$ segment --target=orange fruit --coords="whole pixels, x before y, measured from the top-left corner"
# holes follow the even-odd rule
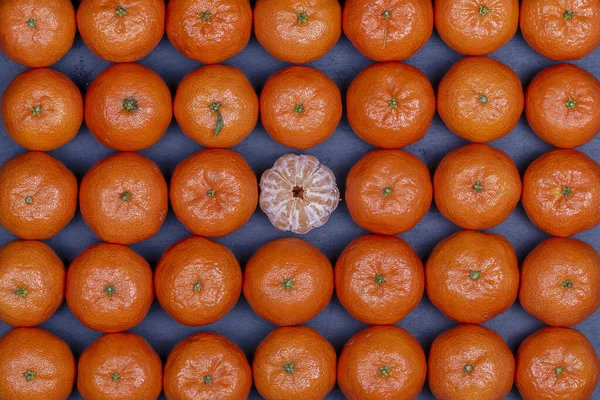
[[[176,345],[167,358],[164,371],[164,392],[167,400],[185,400],[208,399],[232,400],[247,399],[252,385],[252,371],[244,353],[235,343],[221,335],[210,332],[201,332],[187,338]]]
[[[566,238],[549,238],[543,242],[530,252],[523,263],[521,269],[521,285],[519,295],[520,302],[524,309],[548,325],[558,326],[575,325],[585,320],[600,307],[600,256],[594,248],[582,241]]]
[[[25,239],[46,239],[55,235],[65,227],[71,220],[75,213],[77,205],[77,181],[73,173],[69,170],[59,161],[45,153],[37,152],[28,152],[12,158],[5,162],[0,169],[0,225],[20,238]]]
[[[344,7],[343,18],[343,27],[344,33],[356,48],[367,57],[376,61],[382,61],[403,60],[412,56],[426,43],[432,34],[433,26],[433,10],[431,2],[427,0],[395,0],[382,2],[374,0],[347,0]]]
[[[113,62],[130,62],[139,60],[150,53],[156,46],[164,35],[165,27],[165,4],[163,0],[121,0],[114,2],[103,0],[82,0],[77,10],[77,23],[82,39],[90,50],[100,58]]]
[[[189,137],[205,147],[214,148],[223,148],[235,146],[245,139],[253,130],[258,120],[259,106],[258,97],[243,72],[234,67],[222,65],[209,65],[200,68],[186,75],[179,85],[174,100],[174,115],[182,131]]]
[[[436,245],[426,263],[425,272],[427,295],[433,304],[448,317],[458,322],[478,324],[490,320],[507,310],[515,301],[519,287],[519,273],[517,257],[513,248],[509,241],[497,234],[472,231],[460,231],[442,240]]]
[[[521,179],[515,163],[507,154],[486,144],[471,144],[457,149],[446,155],[442,160],[435,171],[433,181],[435,202],[439,212],[449,220],[462,228],[475,230],[491,228],[501,223],[508,217],[518,204],[521,193]]]
[[[499,334],[485,327],[474,325],[460,325],[443,333],[434,340],[429,353],[428,364],[428,382],[431,390],[436,399],[455,400],[470,399],[504,400],[512,389],[515,370],[515,360],[513,354]]]
[[[261,209],[268,217],[270,222],[279,230],[303,234],[322,226],[328,221],[329,217],[337,207],[340,200],[340,195],[333,172],[316,158],[309,155],[286,154],[275,161],[274,166],[264,172],[260,181],[260,195],[259,200]]]
[[[234,151],[219,149],[209,149],[198,152],[181,162],[175,169],[172,176],[170,188],[170,197],[174,213],[187,229],[196,235],[213,237],[227,235],[240,228],[248,221],[256,209],[258,198],[258,189],[255,175],[243,157]]]
[[[600,165],[585,154],[574,150],[561,149],[547,152],[531,163],[525,172],[523,180],[522,204],[530,220],[539,228],[551,235],[565,237],[593,228],[600,223]]]
[[[165,311],[178,322],[190,326],[198,326],[216,322],[231,310],[237,302],[241,293],[242,285],[242,272],[239,264],[232,252],[225,246],[202,237],[192,236],[173,245],[164,253],[155,270],[154,280],[157,299]]]
[[[158,355],[142,337],[132,333],[113,333],[103,335],[84,350],[79,359],[77,378],[77,388],[82,397],[88,400],[156,400],[162,391],[162,364]]]
[[[317,400],[324,399],[336,383],[336,353],[332,345],[315,330],[309,327],[300,326],[281,327],[274,330],[260,343],[255,352],[252,367],[255,386],[262,397],[267,400],[284,399],[306,399]]]
[[[172,110],[171,95],[169,89],[160,76],[148,68],[138,64],[125,64],[114,64],[99,74],[87,90],[85,100],[85,120],[87,126],[99,142],[110,148],[121,151],[134,151],[144,149],[153,145],[164,135],[172,119]]]
[[[516,125],[523,111],[524,97],[520,80],[516,73],[507,66],[496,60],[485,57],[466,57],[455,63],[441,81],[438,87],[437,98],[437,109],[441,118],[450,130],[457,135],[472,142],[489,142],[500,138],[508,134]]]
[[[403,239],[393,236],[366,235],[353,240],[344,250],[339,257],[335,266],[335,284],[337,296],[340,302],[353,317],[367,324],[376,325],[396,324],[417,307],[422,298],[424,290],[424,274],[422,262],[412,248]]]
[[[429,128],[435,112],[435,95],[431,84],[425,75],[418,69],[412,66],[398,62],[389,62],[368,66],[353,80],[348,89],[346,99],[348,121],[351,127],[358,136],[373,146],[390,149],[407,146],[423,138]]]
[[[315,247],[309,243],[296,238],[284,238],[269,242],[261,247],[250,259],[246,265],[244,272],[243,292],[246,299],[254,312],[271,323],[282,326],[296,325],[304,323],[316,316],[327,306],[333,293],[334,283],[332,266],[328,259]]]
[[[76,34],[76,27],[75,12],[71,1],[67,0],[3,0],[0,4],[0,49],[10,60],[32,68],[46,67],[54,64],[70,50]]]
[[[72,140],[78,132],[83,120],[83,100],[80,91],[70,79],[58,72],[45,68],[40,68],[26,71],[18,75],[6,88],[2,96],[2,119],[8,135],[18,144],[30,150],[49,151],[62,146]]]
[[[167,186],[163,176],[157,165],[150,160],[135,153],[119,153],[102,160],[93,166],[86,174],[81,182],[80,195],[80,208],[84,220],[96,235],[103,241],[124,244],[136,243],[147,239],[155,235],[162,225],[166,216],[168,207],[168,195]]]
[[[0,398],[8,400],[37,400],[41,399],[66,400],[71,394],[74,383],[76,370],[75,359],[68,345],[61,339],[46,330],[35,328],[15,328],[4,335],[0,340],[0,390]]]
[[[145,318],[154,298],[152,279],[152,271],[148,263],[134,251],[125,246],[116,244],[101,243],[90,247],[75,258],[68,268],[66,291],[66,298],[68,306],[81,323],[91,329],[104,332],[117,332],[127,330],[136,326]]]
[[[568,0],[549,3],[543,0],[522,0],[520,12],[520,28],[526,42],[537,52],[550,59],[559,60],[580,59],[592,53],[600,44],[600,26],[597,22],[600,18],[600,3],[596,0]]]
[[[586,399],[593,398],[593,392],[597,385],[600,372],[600,363],[594,348],[587,338],[579,332],[570,328],[552,327],[547,327],[536,332],[523,341],[518,351],[515,382],[523,400],[551,399],[555,400]]]
[[[297,149],[306,149],[314,146],[328,139],[335,130],[342,116],[342,101],[340,91],[335,83],[320,71],[314,68],[303,66],[293,66],[284,69],[271,76],[266,82],[260,95],[260,109],[261,121],[265,129],[273,139],[282,145]]]
[[[338,364],[338,384],[345,397],[349,400],[382,400],[386,399],[403,400],[416,399],[423,387],[425,381],[427,369],[425,353],[417,340],[407,331],[399,327],[393,326],[372,326],[363,330],[351,338],[344,347],[341,353]]]
[[[0,320],[8,324],[16,326],[36,326],[50,318],[62,303],[64,295],[66,271],[63,263],[50,247],[39,241],[15,241],[6,244],[0,248]]]
[[[430,175],[427,166],[415,156],[407,152],[399,150],[376,150],[365,155],[354,165],[347,176],[345,197],[347,206],[352,218],[358,225],[367,230],[378,234],[395,235],[412,229],[427,212],[430,206],[432,198],[432,188]]]
[[[254,32],[259,43],[275,58],[292,63],[301,64],[317,60],[323,56],[334,47],[340,37],[342,29],[340,3],[336,0],[314,0],[306,1],[284,0],[257,0],[254,9]]]
[[[252,27],[252,10],[249,2],[232,0],[170,0],[168,4],[166,22],[166,32],[170,41],[176,49],[186,56],[206,64],[212,64],[219,63],[233,56],[243,50],[250,39]]]
[[[539,138],[552,145],[561,148],[573,148],[584,144],[593,139],[600,130],[600,82],[595,76],[583,69],[571,64],[561,64],[547,68],[539,73],[530,83],[525,94],[525,112],[530,126]]]
[[[437,0],[434,4],[435,27],[443,41],[454,50],[464,55],[483,55],[496,51],[507,43],[516,33],[519,23],[519,0],[487,0],[480,2],[469,0]]]

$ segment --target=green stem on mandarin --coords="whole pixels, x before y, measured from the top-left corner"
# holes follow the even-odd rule
[[[19,297],[23,297],[22,298],[26,297],[28,292],[25,287],[20,287],[22,288],[17,288],[17,289],[13,291],[13,294]]]
[[[27,382],[30,382],[34,380],[36,374],[35,372],[30,370],[26,370],[26,371],[24,374],[24,376]]]
[[[127,9],[119,5],[118,4],[115,10],[115,14],[119,16],[119,17],[123,17],[123,16],[127,15]]]
[[[26,22],[27,25],[32,28],[37,28],[37,21],[32,17],[30,17]]]
[[[131,97],[123,99],[122,107],[125,111],[129,112],[132,112],[138,109],[138,103],[136,99],[132,97]]]
[[[290,363],[286,364],[285,363],[282,367],[284,371],[290,374],[292,374],[295,372],[294,369],[294,363],[292,360]]]
[[[390,368],[388,366],[384,366],[379,368],[379,374],[385,376],[383,377],[388,377],[391,372]]]
[[[203,381],[205,385],[211,384],[212,383],[212,379],[211,375],[204,375],[203,377]]]

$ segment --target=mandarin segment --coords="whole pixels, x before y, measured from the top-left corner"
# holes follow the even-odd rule
[[[302,234],[306,233],[325,224],[331,214],[337,207],[340,197],[333,172],[313,156],[288,154],[281,157],[276,161],[272,168],[264,172],[260,181],[260,207],[267,215],[270,221],[277,229]]]

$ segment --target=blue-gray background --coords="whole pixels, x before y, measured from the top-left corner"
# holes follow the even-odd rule
[[[143,322],[131,331],[144,336],[164,360],[177,342],[198,331],[214,331],[225,335],[239,344],[251,361],[255,347],[275,327],[254,314],[242,297],[234,309],[221,320],[211,325],[196,328],[183,326],[171,319],[156,302]],[[304,152],[315,156],[332,169],[343,194],[347,174],[354,163],[373,148],[353,134],[345,116],[329,140]],[[326,225],[301,237],[318,247],[333,263],[349,242],[367,232],[355,225],[342,201]],[[265,215],[257,209],[250,221],[237,232],[216,240],[230,247],[243,266],[260,246],[273,239],[293,235],[280,232],[270,225]],[[355,75],[372,62],[363,57],[344,36],[326,56],[310,65],[321,70],[337,83],[344,94]],[[50,153],[73,171],[79,180],[98,161],[114,152],[98,143],[84,125],[72,142]],[[157,162],[168,181],[176,165],[186,157],[200,150],[201,146],[186,137],[173,119],[168,132],[157,144],[139,153]],[[184,75],[202,65],[180,54],[165,37],[154,51],[139,62],[157,72],[166,82],[173,94]],[[94,78],[111,64],[92,54],[78,35],[71,51],[53,67],[70,77],[84,93]],[[351,317],[334,297],[329,306],[307,324],[315,328],[331,342],[339,353],[348,339],[366,326]],[[254,37],[241,53],[223,63],[240,68],[246,75],[258,94],[269,76],[288,65],[268,55]],[[552,148],[533,135],[523,114],[514,132],[490,144],[506,152],[513,158],[522,174],[529,163]],[[555,63],[532,51],[518,32],[508,45],[489,55],[515,69],[525,87],[539,71]],[[406,149],[424,161],[433,172],[444,155],[468,142],[450,133],[437,114],[425,138]],[[402,235],[425,262],[436,243],[460,229],[440,215],[433,204],[431,209],[415,228]],[[456,324],[441,314],[425,296],[419,307],[398,324],[416,336],[427,352],[435,337]],[[234,149],[242,154],[259,177],[279,156],[293,151],[272,140],[259,123],[250,136]],[[405,61],[423,70],[436,88],[442,77],[461,56],[446,46],[435,32],[418,54]],[[505,222],[489,231],[505,235],[514,246],[520,261],[548,235],[532,226],[520,204]],[[523,339],[544,325],[529,315],[516,303],[506,312],[484,325],[499,332],[514,352]],[[40,326],[65,339],[77,356],[101,334],[83,327],[64,303],[53,317]],[[98,240],[86,225],[78,212],[69,225],[56,236],[46,241],[67,265],[81,252]],[[161,231],[152,239],[131,246],[154,267],[162,254],[169,246],[190,234],[170,211]],[[600,353],[600,311],[575,328],[583,332]],[[4,90],[13,78],[26,69],[0,56],[0,90]],[[8,138],[3,126],[0,130],[0,164],[25,150]],[[574,63],[600,77],[600,48],[592,54]],[[600,226],[576,236],[600,250]],[[600,161],[600,135],[580,149],[596,160]],[[0,228],[0,246],[17,238]],[[327,399],[344,399],[337,386]],[[426,386],[418,399],[433,399]],[[11,328],[0,321],[0,336]],[[519,399],[518,392],[514,388],[509,399]],[[70,399],[82,399],[75,390]],[[254,389],[250,399],[260,399]],[[598,387],[593,398],[600,398]]]

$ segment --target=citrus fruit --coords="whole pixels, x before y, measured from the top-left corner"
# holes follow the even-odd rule
[[[257,40],[272,56],[281,60],[297,64],[315,61],[323,56],[334,47],[340,37],[342,29],[340,3],[336,0],[313,0],[300,2],[293,0],[256,0],[253,17],[254,21],[254,30]]]
[[[593,139],[600,130],[600,82],[595,76],[583,69],[571,64],[561,64],[547,68],[538,74],[530,83],[525,94],[525,111],[530,127],[544,141],[554,146],[562,148],[573,148],[584,144]]]
[[[512,389],[515,370],[515,360],[513,354],[499,334],[485,327],[474,325],[461,325],[443,333],[434,340],[429,353],[428,364],[428,382],[431,390],[436,399],[454,400],[469,399],[504,400]]]
[[[431,84],[425,75],[418,69],[410,65],[398,62],[389,62],[372,65],[366,68],[353,80],[348,89],[346,97],[347,115],[351,127],[360,138],[377,147],[390,149],[407,146],[423,138],[428,130],[435,112],[435,96]]]
[[[524,309],[548,325],[558,326],[575,325],[585,320],[600,307],[600,257],[594,248],[582,241],[566,238],[549,238],[532,250],[526,258],[521,267],[521,286],[519,294],[519,300]]]
[[[332,266],[328,259],[315,247],[309,243],[296,238],[284,238],[269,242],[261,247],[251,258],[246,265],[244,273],[243,292],[246,299],[254,312],[271,323],[282,326],[297,325],[306,322],[314,317],[327,306],[333,293],[334,283]]]
[[[187,338],[176,345],[167,358],[164,370],[164,392],[167,400],[185,400],[208,399],[236,400],[248,398],[252,384],[252,374],[250,366],[243,352],[235,343],[221,335],[210,332],[201,332]]]
[[[426,263],[425,272],[427,295],[433,304],[448,317],[458,322],[478,324],[489,320],[506,311],[514,302],[517,296],[519,285],[519,272],[516,254],[510,242],[498,234],[469,231],[460,231],[437,243]]]
[[[516,125],[523,111],[524,97],[521,83],[516,73],[507,66],[496,60],[485,57],[466,57],[454,64],[439,84],[437,95],[437,109],[441,118],[450,130],[457,135],[472,142],[489,142],[500,138],[508,134]]]
[[[556,236],[567,237],[594,227],[600,223],[600,165],[583,153],[574,150],[560,149],[545,153],[528,166],[523,178],[523,184],[522,203],[529,218],[536,226],[551,235]]]
[[[304,399],[319,400],[324,399],[336,383],[336,354],[332,345],[315,330],[309,327],[300,326],[281,327],[274,330],[260,343],[255,352],[252,367],[254,382],[259,393],[265,400],[286,399]]]
[[[271,222],[277,229],[302,234],[306,233],[325,224],[339,203],[339,192],[333,172],[316,158],[309,155],[287,154],[277,159],[272,168],[264,172],[260,181],[260,206]]]
[[[80,208],[84,220],[96,235],[103,241],[124,244],[129,244],[145,240],[155,235],[162,225],[166,216],[168,207],[168,195],[167,186],[163,176],[157,165],[150,160],[138,154],[126,152],[110,156],[100,161],[89,170],[82,180],[80,190]]]
[[[443,41],[454,50],[464,55],[483,55],[496,51],[508,42],[516,33],[519,23],[519,0],[486,0],[481,2],[470,0],[437,0],[434,4],[435,27]]]
[[[61,339],[49,332],[38,328],[23,327],[13,329],[0,338],[0,377],[0,398],[8,400],[38,400],[42,399],[65,400],[70,396],[74,384],[76,369],[75,359],[68,345]]]
[[[537,52],[550,59],[559,60],[580,59],[593,52],[600,44],[600,25],[597,23],[600,17],[600,3],[596,0],[572,0],[549,2],[542,0],[522,0],[520,14],[520,28],[526,42]]]
[[[142,337],[132,333],[112,333],[103,335],[84,350],[79,359],[77,378],[77,388],[82,397],[88,400],[157,400],[162,390],[162,364],[158,355]]]
[[[214,148],[221,148],[232,147],[238,144],[252,132],[258,120],[259,107],[258,98],[250,83],[242,72],[234,67],[222,65],[209,65],[200,68],[186,75],[179,85],[174,100],[174,115],[183,132],[189,137],[205,147]]]
[[[403,400],[416,399],[423,387],[427,370],[426,359],[423,349],[414,337],[404,329],[393,326],[372,326],[363,330],[351,338],[344,347],[341,353],[338,364],[338,383],[342,392],[348,400],[382,400],[386,399]]]
[[[344,33],[356,48],[367,57],[376,61],[382,61],[403,60],[412,56],[426,43],[432,34],[433,26],[433,11],[431,2],[427,0],[394,0],[385,2],[374,0],[347,0],[344,5],[343,18],[343,27]]]
[[[154,296],[152,281],[152,271],[148,263],[134,251],[123,245],[100,243],[89,248],[77,256],[69,266],[67,274],[66,297],[67,303],[72,312],[86,327],[104,332],[119,332],[135,327],[144,319],[152,303]]]
[[[570,328],[554,327],[547,327],[536,332],[524,340],[518,350],[517,358],[515,382],[523,400],[551,399],[555,400],[586,399],[593,398],[593,392],[598,383],[600,372],[600,364],[594,348],[587,338],[579,332]]]
[[[0,225],[20,238],[25,239],[46,239],[52,237],[64,228],[71,220],[75,213],[77,205],[77,181],[73,173],[69,170],[59,161],[45,153],[37,152],[28,152],[12,158],[5,162],[0,169]]]
[[[26,71],[18,75],[6,88],[2,96],[2,119],[8,135],[18,144],[30,150],[48,151],[53,150],[71,141],[77,133],[83,121],[83,100],[80,91],[70,79],[58,72],[45,68],[40,68]]]
[[[314,68],[303,66],[293,66],[284,69],[271,76],[265,84],[260,95],[260,109],[261,121],[265,129],[274,140],[286,146],[297,149],[306,149],[314,146],[324,141],[333,134],[342,116],[342,101],[340,91],[335,83],[323,73]]]
[[[440,213],[452,222],[463,228],[476,230],[490,228],[501,223],[508,217],[518,204],[521,193],[521,179],[515,163],[507,154],[486,144],[471,144],[457,149],[446,155],[439,164],[434,174],[433,182],[435,203]]]
[[[70,50],[76,34],[76,25],[75,12],[71,1],[67,0],[3,0],[0,4],[0,49],[8,58],[15,62],[33,68],[50,66],[54,64]]]
[[[169,89],[160,76],[148,68],[138,64],[123,63],[111,66],[98,75],[87,90],[85,100],[85,120],[87,126],[99,142],[110,148],[121,151],[134,151],[144,149],[153,145],[164,135],[172,119],[172,110],[171,95]]]
[[[225,0],[172,0],[168,2],[166,21],[166,32],[169,39],[176,49],[186,56],[206,64],[212,64],[221,62],[233,56],[243,50],[250,39],[252,27],[252,10],[249,1]]]
[[[255,175],[243,157],[237,153],[229,150],[219,149],[209,149],[198,152],[181,162],[176,168],[172,176],[170,188],[170,198],[175,215],[193,234],[212,237],[227,235],[240,228],[249,220],[256,208],[258,200],[258,189]]]
[[[341,303],[351,315],[362,322],[373,325],[384,325],[397,323],[418,306],[423,295],[424,287],[424,274],[422,262],[412,248],[403,240],[394,236],[365,235],[354,240],[343,250],[335,266],[335,285],[337,297]]]
[[[395,235],[412,229],[427,212],[430,206],[432,198],[432,188],[430,175],[427,166],[415,156],[407,152],[399,150],[376,150],[365,155],[354,165],[347,176],[345,198],[348,209],[353,220],[364,229],[379,234]]]
[[[16,326],[33,326],[38,325],[50,318],[62,303],[64,295],[66,272],[64,265],[51,248],[42,242],[34,241],[15,241],[6,244],[0,248],[0,320],[8,324]]]
[[[83,40],[89,49],[100,58],[114,62],[126,62],[137,61],[151,52],[163,37],[165,22],[165,4],[163,0],[120,0],[116,2],[101,0],[82,0],[77,10],[77,24]]]
[[[164,253],[155,270],[155,286],[157,299],[168,314],[180,323],[192,326],[209,324],[218,320],[228,313],[238,301],[242,287],[242,272],[239,264],[232,252],[225,246],[202,237],[192,236],[173,245]]]

